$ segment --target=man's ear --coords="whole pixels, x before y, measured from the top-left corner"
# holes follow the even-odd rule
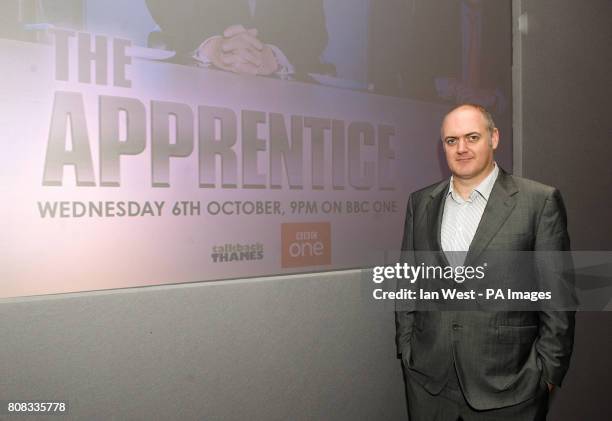
[[[496,150],[498,146],[499,140],[499,130],[496,128],[494,128],[492,133],[491,136],[491,145],[493,150]]]

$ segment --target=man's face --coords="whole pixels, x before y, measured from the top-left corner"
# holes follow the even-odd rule
[[[471,107],[463,107],[455,110],[446,116],[442,128],[442,137],[447,163],[451,172],[455,177],[467,180],[479,177],[486,174],[492,165],[494,150],[498,147],[499,134],[496,128],[491,135],[487,127],[486,120],[479,110]]]

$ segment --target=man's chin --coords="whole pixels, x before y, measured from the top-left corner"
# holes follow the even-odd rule
[[[472,178],[476,175],[474,170],[469,168],[454,168],[450,170],[454,177],[462,179],[468,179]]]
[[[455,177],[468,180],[473,178],[478,177],[487,170],[479,166],[475,160],[468,160],[461,163],[455,163],[451,169],[451,172]]]

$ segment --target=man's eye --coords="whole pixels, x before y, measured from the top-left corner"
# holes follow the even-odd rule
[[[469,141],[474,142],[478,141],[479,140],[479,136],[477,135],[472,135],[468,137]]]
[[[456,144],[457,140],[455,139],[446,139],[445,141],[447,145],[452,145]]]

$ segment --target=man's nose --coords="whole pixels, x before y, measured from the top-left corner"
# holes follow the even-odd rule
[[[467,152],[467,142],[465,139],[461,138],[458,139],[457,152],[459,154],[463,154],[463,153]]]

